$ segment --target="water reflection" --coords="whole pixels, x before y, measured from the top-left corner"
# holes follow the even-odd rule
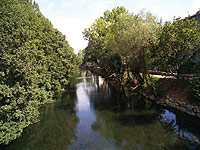
[[[196,149],[200,148],[200,135],[200,130],[199,128],[200,124],[199,119],[186,115],[183,114],[179,112],[172,112],[168,110],[165,110],[159,117],[160,121],[167,127],[173,129],[179,137],[184,143],[186,145],[191,149]]]
[[[10,150],[63,150],[67,149],[67,146],[71,144],[74,139],[75,141],[76,137],[76,127],[79,121],[79,120],[74,109],[75,107],[75,96],[76,96],[74,92],[67,92],[69,93],[64,93],[60,95],[56,102],[57,103],[45,105],[41,109],[41,121],[31,126],[24,130],[22,137],[21,137],[8,146],[1,149]]]
[[[90,103],[95,107],[96,120],[92,126],[93,131],[100,134],[103,139],[109,140],[113,140],[117,149],[125,149],[129,150],[136,149],[153,150],[170,149],[178,149],[182,150],[187,149],[200,149],[199,145],[200,133],[198,128],[200,124],[199,119],[192,118],[187,116],[182,113],[174,112],[159,107],[146,100],[142,99],[142,97],[133,95],[122,88],[119,88],[109,87],[108,83],[107,83],[97,76],[94,81],[96,81],[96,89],[90,93]]]
[[[96,116],[94,112],[94,106],[90,101],[90,94],[93,93],[96,86],[96,84],[94,82],[93,78],[89,78],[77,79],[83,81],[78,84],[77,85],[77,92],[76,90],[77,98],[77,106],[76,104],[77,110],[77,117],[78,115],[80,121],[77,127],[76,132],[77,137],[76,141],[74,141],[72,145],[68,147],[68,149],[73,150],[100,150],[104,149],[111,150],[113,149],[113,145],[112,141],[108,141],[102,138],[99,133],[97,133],[93,132],[92,128],[92,124],[95,122],[96,118]]]
[[[41,110],[41,121],[27,128],[24,133],[23,136],[3,149],[10,150],[92,150],[157,150],[196,150],[200,149],[200,120],[176,111],[162,108],[146,100],[141,96],[116,86],[112,86],[101,77],[84,77],[77,79],[76,90],[65,94],[60,97],[55,104],[45,105]]]

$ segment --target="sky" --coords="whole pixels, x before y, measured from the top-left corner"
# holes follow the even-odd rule
[[[61,31],[65,36],[66,34],[66,39],[74,50],[75,53],[77,54],[79,50],[84,49],[87,45],[87,41],[84,40],[82,32],[85,28],[89,28],[94,21],[98,18],[102,16],[106,10],[110,10],[110,11],[114,8],[118,6],[124,6],[130,13],[137,14],[141,10],[150,11],[151,13],[164,21],[172,21],[174,17],[179,17],[183,18],[189,15],[193,15],[200,10],[200,0],[35,0],[39,5],[40,10],[44,16],[50,20],[54,27]]]

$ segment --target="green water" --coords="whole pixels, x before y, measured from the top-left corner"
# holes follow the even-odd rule
[[[69,91],[61,94],[55,103],[46,105],[41,108],[41,121],[25,129],[22,136],[8,146],[0,147],[3,150],[196,150],[200,149],[200,120],[184,114],[163,108],[143,99],[143,98],[127,91],[122,88],[112,87],[101,78],[99,77],[91,77],[87,78],[77,78],[76,90]]]

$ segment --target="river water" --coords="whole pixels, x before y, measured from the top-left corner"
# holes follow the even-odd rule
[[[41,111],[41,121],[26,128],[22,136],[8,146],[0,147],[3,150],[196,150],[200,149],[200,120],[176,111],[160,107],[143,98],[118,87],[112,87],[100,77],[95,77],[87,77],[77,78],[76,89],[60,94],[55,103],[42,106]]]

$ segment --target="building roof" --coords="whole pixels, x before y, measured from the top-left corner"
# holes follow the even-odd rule
[[[198,11],[197,12],[197,13],[191,16],[188,16],[188,20],[189,19],[195,18],[196,19],[198,24],[200,24],[200,10]]]

